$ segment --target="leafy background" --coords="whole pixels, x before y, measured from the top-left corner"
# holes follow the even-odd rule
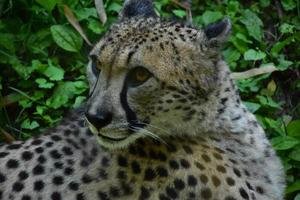
[[[90,40],[95,43],[107,29],[116,20],[122,4],[121,0],[105,0],[105,7],[108,17],[108,22],[103,26],[99,21],[93,0],[17,0],[1,0],[0,5],[0,95],[0,141],[6,141],[13,138],[20,140],[24,140],[38,134],[47,127],[54,126],[70,108],[75,108],[85,101],[88,87],[85,76],[85,66],[90,48],[68,22],[63,11],[64,3],[70,7]],[[258,67],[272,63],[280,70],[271,74],[266,74],[243,80],[237,81],[244,102],[252,112],[256,115],[282,160],[284,164],[288,186],[286,192],[286,199],[291,200],[300,200],[300,74],[299,65],[300,45],[300,4],[298,0],[259,0],[255,1],[219,0],[194,0],[192,6],[194,25],[203,26],[221,19],[225,16],[231,17],[233,28],[233,33],[223,53],[232,70],[238,72]],[[160,15],[167,18],[178,18],[185,20],[186,12],[170,0],[155,1],[155,6]]]

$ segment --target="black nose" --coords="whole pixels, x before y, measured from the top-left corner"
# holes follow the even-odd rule
[[[104,127],[110,123],[111,123],[112,119],[112,113],[110,112],[102,112],[95,114],[91,114],[87,112],[86,111],[85,115],[89,122],[94,125],[97,129],[100,129]]]

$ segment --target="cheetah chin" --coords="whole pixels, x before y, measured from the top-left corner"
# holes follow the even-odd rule
[[[114,129],[108,128],[104,128],[99,131],[87,120],[86,119],[86,123],[87,123],[90,130],[97,138],[97,142],[104,147],[110,149],[120,149],[128,147],[132,143],[139,138],[142,138],[142,134],[139,133],[143,131],[140,131],[134,132],[130,134],[128,134],[127,128],[125,131],[124,127],[114,128],[115,131],[111,131]]]

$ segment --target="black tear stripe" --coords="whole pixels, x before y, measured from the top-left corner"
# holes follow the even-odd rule
[[[145,126],[145,125],[138,122],[136,115],[136,113],[129,107],[127,99],[127,91],[128,87],[126,81],[127,83],[127,79],[125,79],[124,85],[120,94],[120,98],[121,104],[123,108],[125,111],[127,120],[129,124],[129,132],[135,132],[134,129],[144,128]]]

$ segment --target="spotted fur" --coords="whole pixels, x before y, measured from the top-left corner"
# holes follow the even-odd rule
[[[186,200],[283,200],[284,180],[282,166],[258,122],[242,103],[228,67],[221,57],[220,48],[230,33],[230,20],[224,20],[203,30],[179,23],[162,21],[155,14],[150,1],[127,0],[119,20],[95,46],[90,54],[91,60],[87,72],[90,85],[90,96],[84,109],[75,111],[58,126],[47,131],[43,136],[25,141],[11,144],[0,144],[0,200],[42,200],[46,199],[57,200],[113,200],[117,199],[132,200],[136,199],[163,200],[175,199]],[[134,87],[130,86],[130,72],[137,67],[143,67],[151,73],[151,77],[141,84]],[[96,120],[91,120],[91,116],[96,116]],[[137,1],[143,6],[136,6]]]

